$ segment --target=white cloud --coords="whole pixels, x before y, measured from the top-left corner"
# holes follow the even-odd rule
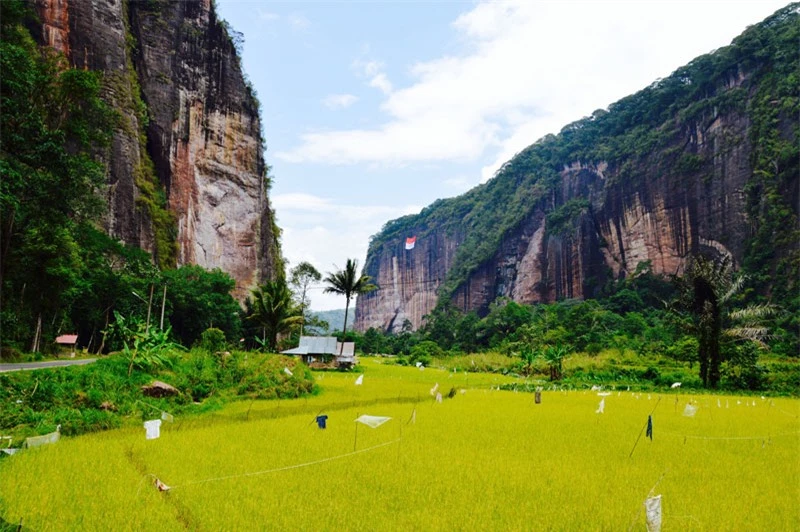
[[[352,62],[351,67],[359,77],[364,77],[369,78],[368,84],[370,87],[377,88],[387,95],[391,93],[393,88],[392,84],[384,71],[385,67],[382,62],[374,60],[367,60],[357,59]]]
[[[357,59],[352,62],[351,67],[358,75],[371,78],[382,72],[384,66],[382,62],[374,60],[368,60]]]
[[[405,164],[422,161],[470,161],[487,154],[494,160],[481,171],[485,181],[503,162],[547,133],[557,133],[563,126],[640,89],[701,54],[727,44],[749,24],[757,22],[782,5],[772,0],[759,3],[735,2],[722,9],[717,1],[675,2],[533,2],[519,1],[480,3],[451,23],[464,48],[459,53],[413,64],[408,70],[414,81],[406,87],[393,87],[381,62],[356,60],[351,67],[386,96],[381,106],[385,122],[373,129],[347,129],[303,134],[298,147],[275,155],[289,162]]]
[[[392,91],[392,85],[385,73],[379,73],[372,78],[369,83],[370,86],[380,89],[384,94],[390,94]]]
[[[372,220],[383,220],[419,211],[421,207],[413,205],[399,207],[376,205],[358,205],[338,203],[331,199],[304,193],[289,193],[272,196],[272,204],[280,214],[289,213],[295,214],[299,213],[306,220],[310,220],[316,217],[333,220],[339,222],[360,222]]]
[[[323,101],[323,104],[330,109],[337,109],[346,108],[350,106],[355,103],[359,99],[355,95],[349,94],[332,94],[325,97]]]

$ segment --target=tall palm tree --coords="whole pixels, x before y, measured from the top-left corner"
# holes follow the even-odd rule
[[[251,291],[252,297],[252,314],[247,318],[263,328],[263,342],[268,345],[271,351],[275,353],[277,346],[277,339],[279,335],[289,332],[296,326],[302,323],[303,319],[299,309],[295,305],[292,299],[292,294],[286,284],[285,279],[267,282],[258,288]]]
[[[700,375],[704,385],[716,388],[720,379],[720,370],[722,359],[720,340],[724,337],[734,340],[748,340],[761,344],[768,335],[768,328],[763,325],[763,319],[775,313],[775,307],[770,304],[752,304],[740,309],[731,309],[734,296],[739,293],[746,279],[744,275],[735,276],[730,258],[728,256],[716,261],[698,257],[691,261],[687,270],[687,289],[690,308],[696,319],[694,328],[698,341],[698,356],[700,363]]]
[[[354,259],[347,259],[345,268],[334,273],[329,272],[324,281],[328,286],[324,290],[325,293],[334,293],[346,296],[346,304],[342,346],[343,346],[350,301],[353,296],[366,293],[375,290],[377,287],[370,282],[371,278],[365,274],[357,275],[358,261]]]

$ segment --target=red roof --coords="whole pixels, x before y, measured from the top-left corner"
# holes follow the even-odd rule
[[[66,335],[61,335],[56,338],[56,343],[61,344],[70,344],[68,345],[76,344],[77,342],[78,335],[64,334]]]

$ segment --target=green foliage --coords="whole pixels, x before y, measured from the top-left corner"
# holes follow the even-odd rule
[[[684,304],[694,316],[692,331],[697,338],[700,369],[700,376],[704,384],[716,389],[720,382],[722,361],[732,358],[730,353],[734,341],[755,342],[761,346],[769,331],[763,321],[776,311],[772,305],[751,305],[735,310],[736,299],[747,277],[740,275],[735,276],[729,258],[716,261],[708,260],[702,257],[695,257],[689,265],[686,278],[682,280],[684,295]]]
[[[38,351],[66,317],[71,293],[79,279],[78,271],[83,267],[78,241],[81,228],[99,218],[103,204],[100,190],[103,184],[104,169],[94,156],[110,142],[114,113],[100,98],[101,77],[98,73],[69,68],[63,57],[45,49],[38,50],[23,22],[32,15],[27,4],[12,0],[0,3],[0,71],[4,72],[0,80],[0,175],[0,243],[0,273],[2,281],[4,344],[29,345]]]
[[[357,346],[365,354],[383,354],[388,352],[389,343],[385,335],[376,329],[371,327],[365,332]]]
[[[453,306],[439,306],[426,319],[420,331],[412,332],[410,324],[399,334],[387,334],[371,329],[355,340],[365,353],[385,353],[398,355],[397,364],[408,365],[422,359],[427,364],[429,355],[434,365],[468,371],[512,372],[530,376],[536,375],[562,381],[565,385],[604,384],[611,383],[653,387],[668,386],[677,381],[698,389],[704,386],[695,366],[700,348],[697,324],[682,299],[692,295],[690,277],[675,279],[671,282],[652,274],[649,264],[642,264],[628,279],[605,286],[602,300],[572,300],[530,306],[499,299],[482,320],[473,313],[465,315]],[[783,365],[765,361],[794,360],[783,353],[787,331],[780,327],[784,317],[769,305],[739,306],[735,289],[744,285],[741,278],[731,277],[729,269],[718,270],[722,283],[715,290],[722,291],[726,305],[721,314],[720,345],[720,386],[730,389],[767,389],[784,392],[799,372],[796,362]],[[463,337],[472,335],[468,356],[461,356]],[[761,344],[751,341],[760,338]]]
[[[146,151],[141,151],[142,161],[135,167],[135,182],[140,194],[137,198],[137,205],[146,212],[152,223],[155,240],[155,256],[157,264],[162,268],[169,268],[174,266],[177,259],[178,250],[177,237],[177,231],[175,215],[169,210],[165,192],[155,173],[154,167]]]
[[[145,323],[135,317],[127,318],[114,311],[115,320],[104,333],[119,340],[123,346],[123,354],[129,361],[128,375],[130,376],[134,367],[144,371],[149,371],[166,366],[171,366],[171,362],[166,355],[169,351],[183,348],[170,340],[171,326],[164,330],[160,330]]]
[[[214,327],[222,330],[227,338],[239,338],[241,328],[240,319],[240,307],[231,294],[236,282],[226,273],[218,269],[208,271],[197,265],[187,265],[174,270],[168,270],[161,273],[167,285],[167,313],[175,335],[182,345],[189,346],[193,345],[207,328]]]
[[[300,326],[303,322],[301,310],[292,299],[292,295],[284,279],[269,281],[253,291],[248,306],[252,311],[246,318],[257,325],[263,330],[263,337],[258,339],[261,346],[271,352],[276,352],[278,344],[278,335],[290,333],[296,327]]]
[[[443,350],[434,342],[427,340],[421,342],[413,347],[410,352],[409,363],[414,365],[418,362],[426,366],[430,365],[433,358],[441,357],[443,354]]]
[[[227,401],[239,398],[280,398],[299,397],[314,392],[314,380],[309,370],[291,358],[236,352],[226,357],[214,357],[204,350],[194,350],[189,353],[168,350],[159,352],[161,358],[169,362],[162,365],[137,363],[129,375],[130,361],[123,355],[114,355],[85,366],[75,366],[44,371],[0,373],[0,428],[4,434],[11,434],[17,439],[53,431],[57,424],[62,424],[62,434],[71,435],[120,427],[127,418],[143,419],[159,410],[167,411],[176,416],[200,409],[192,403],[213,397],[219,401],[211,405],[217,409]],[[177,396],[159,399],[143,397],[141,387],[159,378],[181,391]],[[141,349],[147,344],[151,350],[167,344],[156,330],[151,339],[142,339],[138,327],[130,333],[134,343],[138,341],[140,351],[136,358],[143,361]],[[292,368],[293,376],[288,376],[282,371],[286,367]]]
[[[223,331],[214,327],[212,327],[205,330],[202,334],[199,342],[198,343],[198,347],[212,353],[223,350],[226,346],[226,338]]]
[[[583,198],[574,198],[557,207],[547,214],[546,220],[548,233],[556,235],[561,235],[574,233],[577,228],[576,223],[579,217],[585,213],[589,207],[589,201]]]
[[[569,351],[567,347],[563,345],[551,345],[543,348],[543,356],[550,367],[550,379],[554,381],[556,380],[560,380],[562,375],[562,368],[563,360],[569,355]]]

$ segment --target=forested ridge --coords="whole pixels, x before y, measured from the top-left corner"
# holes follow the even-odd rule
[[[668,379],[682,380],[698,364],[697,386],[796,390],[800,329],[800,222],[800,47],[800,4],[791,4],[747,29],[728,46],[702,56],[642,90],[542,138],[505,163],[491,180],[458,197],[438,200],[418,213],[390,221],[371,240],[364,272],[377,278],[378,291],[359,299],[357,325],[361,322],[365,350],[394,352],[410,361],[477,352],[509,354],[486,364],[495,370],[547,375],[576,383],[636,380],[668,384]],[[657,260],[625,258],[638,241],[638,255],[652,251]],[[562,360],[588,355],[588,360],[562,368]],[[404,251],[402,242],[415,235],[416,248]],[[642,246],[648,231],[658,234]]]
[[[503,165],[493,179],[456,198],[438,200],[418,213],[387,222],[380,233],[372,238],[366,267],[369,272],[381,248],[414,233],[420,239],[436,231],[465,235],[438,294],[440,303],[445,304],[479,267],[494,256],[505,237],[514,231],[535,208],[546,210],[549,234],[574,234],[574,223],[591,208],[586,199],[567,199],[559,196],[560,173],[569,166],[607,167],[605,189],[620,185],[633,186],[648,172],[680,175],[708,173],[703,179],[712,179],[709,160],[686,149],[687,133],[711,124],[719,115],[734,111],[750,120],[749,140],[752,144],[752,174],[746,186],[747,215],[752,226],[741,263],[744,272],[749,275],[749,287],[761,295],[790,299],[796,295],[800,268],[798,220],[798,122],[800,77],[798,4],[791,4],[737,37],[731,45],[702,56],[646,88],[563,128],[558,135],[547,135]],[[731,139],[729,149],[741,140]]]

